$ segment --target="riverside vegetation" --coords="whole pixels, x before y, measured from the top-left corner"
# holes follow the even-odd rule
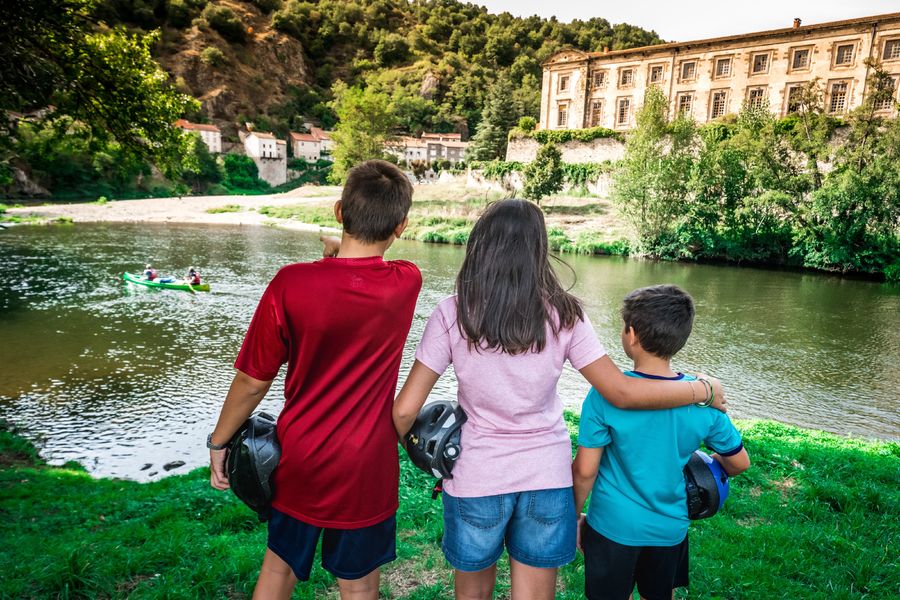
[[[92,478],[77,462],[53,468],[43,463],[33,446],[4,424],[0,431],[0,534],[9,542],[0,549],[0,597],[118,598],[250,597],[266,539],[265,526],[231,494],[211,490],[206,467],[151,483]],[[749,472],[733,479],[728,504],[717,517],[691,525],[691,592],[679,592],[678,598],[884,598],[893,596],[900,585],[896,548],[900,545],[900,493],[895,480],[900,467],[900,443],[867,441],[807,430],[768,421],[738,422],[754,464]],[[451,572],[440,551],[442,528],[441,503],[429,497],[433,480],[415,468],[401,452],[400,509],[398,515],[398,560],[386,568],[382,579],[382,597],[418,599],[445,598],[452,594]],[[295,598],[337,597],[336,582],[316,563],[309,583],[298,586]],[[580,557],[561,571],[557,598],[583,598],[583,563]],[[565,417],[574,441],[579,416],[569,413]],[[509,580],[499,580],[499,597],[509,594]]]

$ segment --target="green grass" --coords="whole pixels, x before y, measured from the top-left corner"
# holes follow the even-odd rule
[[[145,484],[111,479],[93,479],[77,464],[49,468],[39,460],[33,446],[3,425],[0,434],[0,538],[8,541],[0,547],[0,597],[121,598],[250,597],[265,544],[265,527],[229,493],[221,493],[209,488],[207,468]],[[691,526],[691,591],[678,598],[895,598],[900,582],[897,549],[900,545],[900,491],[896,482],[900,468],[900,443],[856,440],[765,421],[739,423],[754,466],[747,473],[732,480],[731,495],[723,513]],[[451,598],[452,580],[439,548],[442,530],[441,503],[430,499],[431,479],[403,460],[401,466],[401,506],[398,516],[398,560],[383,570],[383,598]],[[580,557],[560,571],[558,599],[582,598],[584,565]],[[310,583],[298,585],[294,598],[336,597],[335,582],[316,562]],[[504,557],[497,589],[500,597],[508,594],[509,582]],[[566,414],[571,433],[577,430],[578,416]]]
[[[205,211],[206,213],[210,214],[229,213],[233,213],[240,212],[244,209],[241,205],[235,204],[228,204],[223,206],[210,208]]]

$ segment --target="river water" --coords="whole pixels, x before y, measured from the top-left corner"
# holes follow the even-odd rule
[[[232,364],[256,304],[267,282],[282,264],[318,258],[321,249],[315,234],[261,227],[66,225],[0,230],[0,417],[12,422],[41,444],[43,456],[53,463],[80,460],[93,474],[147,480],[164,476],[163,463],[186,461],[174,474],[206,463],[205,436],[212,428],[233,373]],[[560,268],[561,278],[571,283],[615,361],[624,368],[630,366],[619,345],[621,297],[636,287],[666,282],[682,286],[692,294],[698,307],[694,334],[673,363],[678,371],[705,371],[725,380],[733,418],[767,418],[844,434],[897,439],[900,429],[900,290],[882,284],[791,272],[578,256],[564,258],[573,269]],[[398,241],[388,257],[413,259],[422,269],[424,282],[401,371],[402,382],[428,315],[438,301],[450,293],[463,253],[462,248]],[[139,270],[148,260],[161,271],[198,266],[214,290],[208,294],[150,290],[122,282],[122,271]],[[577,372],[567,368],[558,389],[566,404],[578,408],[588,388]],[[447,399],[455,397],[453,373],[440,379],[434,396]],[[278,380],[261,407],[278,414],[282,388]]]

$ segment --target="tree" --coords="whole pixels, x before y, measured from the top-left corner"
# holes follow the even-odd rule
[[[680,113],[672,124],[667,121],[668,100],[659,87],[649,87],[643,105],[636,115],[636,127],[627,137],[625,155],[614,172],[612,196],[619,209],[635,230],[639,244],[645,251],[653,249],[675,226],[677,218],[685,212],[683,205],[688,196],[688,188],[696,139],[696,128],[692,120]]]
[[[99,28],[95,14],[97,0],[37,0],[33,2],[14,2],[4,6],[0,29],[0,110],[25,110],[55,106],[57,114],[69,115],[88,125],[96,138],[111,138],[117,141],[124,151],[153,160],[168,174],[177,170],[184,143],[183,134],[171,124],[188,110],[198,106],[194,100],[175,91],[168,83],[168,76],[151,57],[151,48],[158,35],[129,34],[122,28]]]
[[[190,133],[188,137],[187,148],[182,169],[182,179],[191,186],[194,192],[204,192],[210,184],[219,183],[222,179],[222,169],[215,157],[210,152],[206,144],[198,133]]]
[[[523,172],[524,178],[523,195],[539,204],[542,198],[562,190],[564,173],[563,175],[561,154],[554,144],[549,143],[541,146],[537,153],[535,160],[527,164]]]
[[[509,132],[516,124],[517,112],[512,94],[512,87],[508,79],[501,77],[495,81],[489,90],[487,99],[483,109],[481,122],[476,134],[472,139],[469,152],[471,158],[475,160],[492,160],[505,158]]]
[[[396,123],[396,118],[391,106],[389,97],[385,94],[372,91],[371,88],[349,87],[339,80],[333,87],[334,101],[329,104],[335,112],[339,121],[335,130],[332,134],[334,166],[331,175],[332,180],[339,183],[345,180],[347,172],[358,163],[372,158],[383,158],[385,143],[392,139],[392,131]]]

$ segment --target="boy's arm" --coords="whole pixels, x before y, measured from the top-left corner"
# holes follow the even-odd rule
[[[402,446],[405,434],[409,431],[432,389],[440,375],[416,359],[409,374],[394,403],[392,411],[393,422]]]
[[[222,445],[226,444],[259,404],[271,386],[272,380],[265,381],[253,378],[242,371],[238,370],[234,378],[224,403],[216,426],[212,434],[211,443],[215,445]],[[230,488],[225,467],[226,450],[214,450],[210,449],[211,486],[217,489],[225,490]]]
[[[651,380],[625,376],[607,354],[597,360],[582,368],[580,372],[587,380],[610,404],[623,409],[659,409],[679,407],[707,400],[707,389],[701,381],[669,381]],[[710,382],[714,395],[713,407],[726,413],[724,388],[717,378],[699,375]]]
[[[604,448],[587,448],[579,445],[572,466],[573,482],[576,513],[580,515],[596,479]]]
[[[723,455],[715,453],[711,456],[720,463],[729,476],[735,476],[749,469],[751,464],[748,453],[745,448],[741,447],[740,451],[735,454]]]

